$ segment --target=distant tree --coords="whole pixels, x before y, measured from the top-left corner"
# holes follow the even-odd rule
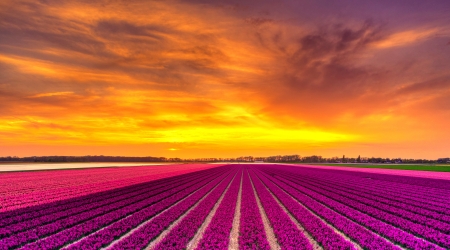
[[[361,159],[360,154],[357,159],[357,162],[360,163],[361,161]]]

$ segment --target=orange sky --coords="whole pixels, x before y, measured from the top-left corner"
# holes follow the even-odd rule
[[[129,1],[7,0],[0,3],[0,155],[107,155],[189,157],[233,157],[246,155],[263,156],[286,154],[337,156],[364,156],[434,158],[450,156],[450,7],[449,1],[377,1],[373,3],[354,1],[229,1]]]

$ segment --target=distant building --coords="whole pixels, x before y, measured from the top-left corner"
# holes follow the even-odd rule
[[[436,161],[439,163],[450,163],[450,158],[440,158]]]

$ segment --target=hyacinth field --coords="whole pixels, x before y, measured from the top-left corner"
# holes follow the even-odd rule
[[[219,249],[450,249],[450,180],[392,174],[387,170],[376,173],[353,170],[349,171],[290,165],[260,164],[208,165],[207,164],[112,168],[4,173],[0,173],[0,249]]]

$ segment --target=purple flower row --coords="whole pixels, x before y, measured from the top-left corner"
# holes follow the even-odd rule
[[[136,212],[156,203],[190,187],[191,186],[202,180],[197,181],[192,181],[185,185],[174,184],[172,188],[161,194],[136,202],[132,202],[123,207],[120,208],[111,213],[108,213],[101,216],[97,216],[92,219],[68,229],[27,246],[29,249],[40,249],[49,247],[54,248],[60,247],[70,242],[72,242],[86,235],[104,227],[128,215]]]
[[[366,183],[361,182],[359,183],[351,183],[347,182],[345,178],[341,178],[335,181],[327,181],[323,179],[316,178],[315,180],[319,183],[339,189],[344,190],[351,193],[356,193],[363,197],[369,198],[404,209],[436,219],[446,221],[450,221],[450,216],[447,214],[450,206],[444,207],[437,207],[433,205],[427,204],[423,200],[416,200],[408,198],[402,197],[395,193],[390,193],[388,189],[373,188]],[[311,176],[307,176],[308,180],[312,180]],[[444,206],[442,203],[439,205]]]
[[[312,245],[304,235],[297,227],[290,218],[283,210],[269,192],[266,188],[256,176],[253,172],[250,173],[251,177],[259,198],[266,213],[272,227],[274,231],[276,237],[279,244],[282,249],[313,249]]]
[[[383,235],[390,240],[398,243],[406,247],[414,249],[436,249],[437,246],[414,236],[395,226],[403,225],[399,221],[383,215],[386,213],[380,212],[366,213],[369,207],[365,206],[360,206],[354,203],[352,200],[348,199],[344,201],[340,200],[338,196],[320,189],[313,189],[309,187],[306,188],[302,182],[294,182],[288,180],[289,176],[283,176],[283,180],[278,174],[276,178],[290,185],[299,191],[321,202],[327,206],[358,223],[369,228],[378,234]],[[291,173],[290,176],[291,176],[296,173]]]
[[[409,220],[425,225],[429,227],[434,228],[446,234],[450,233],[450,225],[448,222],[448,215],[447,218],[447,222],[439,220],[439,218],[446,218],[445,215],[439,214],[434,214],[437,219],[426,216],[422,214],[426,214],[428,210],[418,207],[410,206],[412,207],[408,207],[414,211],[414,212],[403,208],[399,208],[400,205],[388,199],[377,198],[376,196],[365,194],[354,190],[350,190],[345,188],[345,184],[341,185],[335,185],[325,184],[317,182],[312,181],[308,178],[298,177],[296,179],[301,181],[323,189],[338,193],[347,197],[358,201],[369,206],[373,206]]]
[[[208,177],[197,183],[153,205],[139,211],[100,230],[95,233],[83,238],[78,242],[69,246],[65,249],[98,249],[108,245],[115,240],[139,225],[155,216],[155,215],[168,208],[187,196],[215,180],[223,178],[225,175],[229,174],[229,170],[223,175],[219,175],[219,177],[214,177],[214,175],[208,175]],[[196,182],[191,180],[190,180],[192,182]]]
[[[10,214],[7,218],[3,218],[0,222],[0,226],[4,227],[10,224],[17,223],[23,221],[50,214],[78,208],[88,204],[102,200],[110,199],[116,197],[120,196],[124,194],[130,193],[145,187],[144,185],[138,185],[138,187],[133,187],[121,188],[118,190],[114,190],[114,192],[109,191],[105,191],[101,193],[97,193],[75,198],[48,203],[44,205],[38,206],[29,207],[22,209],[14,210],[6,213]]]
[[[338,234],[323,221],[312,214],[305,208],[281,189],[272,183],[267,181],[263,179],[264,183],[291,214],[310,234],[313,237],[315,241],[325,249],[356,249],[351,243],[347,241]]]
[[[334,186],[345,186],[357,191],[364,191],[370,195],[373,195],[393,200],[400,199],[401,203],[407,202],[419,207],[434,211],[447,216],[450,215],[449,206],[450,200],[441,198],[434,198],[436,201],[430,201],[433,193],[428,193],[418,195],[414,195],[414,192],[424,187],[405,187],[405,185],[398,185],[394,186],[390,183],[377,185],[375,184],[382,181],[362,178],[355,178],[344,174],[338,175],[326,173],[314,173],[316,174],[304,173],[307,171],[302,171],[301,175],[309,179],[313,179],[321,183],[328,183]],[[434,193],[441,193],[435,191]]]
[[[361,200],[356,196],[346,194],[342,192],[329,190],[323,187],[318,187],[307,183],[303,181],[297,181],[299,180],[293,182],[306,187],[311,190],[315,191],[333,198],[342,203],[346,204],[355,208],[374,217],[379,219],[390,223],[398,227],[415,235],[425,238],[431,242],[435,243],[444,247],[450,247],[450,235],[448,235],[439,231],[421,224],[416,223],[398,216],[392,214],[390,210],[386,211],[379,209],[372,204],[365,204],[357,200]],[[286,175],[286,178],[292,180],[291,175]]]
[[[354,171],[326,170],[322,170],[315,173],[323,173],[329,176],[335,175],[335,176],[351,178],[354,180],[364,180],[370,181],[371,184],[383,189],[389,189],[398,191],[406,194],[425,198],[429,197],[436,201],[442,201],[444,198],[446,203],[450,202],[445,198],[450,196],[450,188],[449,181],[445,180],[431,179],[415,177],[385,174],[365,173]]]
[[[227,178],[191,211],[181,220],[179,224],[174,227],[163,240],[156,245],[155,250],[168,250],[185,249],[190,240],[194,237],[196,233],[201,226],[212,209],[231,182],[233,177],[236,177],[236,172]]]
[[[142,249],[146,247],[149,243],[159,235],[166,229],[176,220],[193,206],[210,191],[215,188],[216,188],[220,181],[225,181],[223,176],[220,178],[218,178],[203,187],[184,200],[175,205],[154,218],[114,245],[112,247],[113,250],[130,249]],[[229,174],[227,178],[231,178]]]
[[[268,244],[261,215],[259,211],[255,195],[249,178],[248,171],[245,169],[243,178],[242,191],[240,218],[239,239],[239,249],[270,249],[269,242]]]
[[[368,215],[357,210],[347,206],[334,200],[322,195],[303,188],[291,183],[293,185],[300,191],[306,194],[310,197],[320,202],[331,209],[352,220],[364,226],[378,234],[385,237],[391,241],[400,245],[412,249],[437,249],[438,247],[422,239],[416,237],[402,230],[384,222],[376,219]]]
[[[77,235],[83,236],[87,230],[95,230],[90,226],[99,224],[100,223],[91,224],[95,221],[108,221],[115,220],[109,215],[110,211],[117,219],[127,214],[143,208],[182,190],[186,186],[184,185],[180,186],[179,183],[174,183],[166,187],[166,192],[156,192],[139,195],[131,199],[124,200],[102,207],[90,211],[86,211],[80,214],[50,223],[43,226],[34,228],[7,238],[0,240],[0,249],[16,247],[29,242],[39,240],[39,241],[32,243],[28,246],[46,246],[47,243],[53,245],[61,246],[68,242],[75,240]],[[185,185],[191,185],[194,184],[190,182]]]
[[[83,212],[92,210],[101,207],[109,205],[120,201],[130,199],[142,195],[146,196],[150,193],[157,194],[161,192],[165,192],[167,190],[167,186],[173,185],[174,182],[179,184],[180,180],[187,182],[188,180],[198,178],[197,175],[189,178],[183,179],[175,179],[166,183],[162,183],[159,185],[149,185],[146,187],[144,186],[139,189],[129,188],[133,191],[129,192],[123,193],[117,196],[104,199],[104,197],[95,198],[91,199],[91,203],[80,206],[70,209],[60,209],[63,211],[48,214],[38,217],[13,224],[0,228],[0,237],[7,237],[14,233],[17,233],[32,228],[44,225],[57,220],[64,219],[69,217],[74,216]]]
[[[396,195],[400,195],[404,197],[428,203],[431,205],[440,205],[444,203],[450,204],[450,201],[444,199],[450,195],[447,190],[432,188],[427,190],[427,187],[391,182],[383,180],[374,179],[369,175],[363,178],[359,177],[355,177],[350,175],[340,175],[338,176],[328,173],[326,178],[339,181],[344,182],[353,186],[360,186],[365,187],[371,189],[379,190],[382,192],[388,191]],[[371,186],[367,186],[368,183]]]
[[[242,171],[239,171],[236,177],[233,182],[229,188],[211,221],[204,233],[202,238],[198,244],[197,249],[221,249],[223,250],[228,249],[229,241],[230,234],[235,213],[238,194],[242,177]]]
[[[315,213],[325,221],[332,225],[337,229],[342,232],[365,249],[401,249],[389,242],[388,242],[378,235],[364,227],[354,222],[323,205],[274,178],[269,178],[273,183],[278,186],[291,195],[302,204]],[[265,176],[261,176],[265,183],[270,182]]]
[[[410,249],[450,249],[450,182],[428,180],[424,178],[393,176],[385,174],[377,174],[264,164],[266,165],[230,165],[129,186],[76,198],[53,202],[42,205],[0,213],[0,250],[21,248],[28,249],[97,249],[110,246],[113,250],[145,248],[178,219],[179,223],[170,230],[156,245],[156,249],[175,249],[186,248],[188,243],[198,233],[204,233],[196,249],[227,249],[234,216],[239,188],[242,180],[241,217],[239,231],[239,249],[270,249],[257,201],[258,197],[279,245],[284,249],[312,249],[310,242],[294,222],[299,223],[323,249],[355,249],[355,243],[365,249],[398,249],[398,246]],[[218,208],[204,232],[198,231],[216,204]],[[297,220],[292,221],[283,207]],[[60,184],[49,182],[56,190]],[[217,203],[223,194],[223,201]]]
[[[387,182],[395,183],[414,186],[419,186],[425,190],[433,190],[437,191],[440,190],[450,196],[450,188],[449,181],[445,180],[428,178],[395,175],[391,174],[387,169],[385,174],[370,173],[376,179],[381,179]],[[352,175],[357,177],[366,176],[366,173],[361,172],[357,171],[352,171],[347,174]],[[335,170],[338,171],[340,170]]]
[[[89,204],[95,201],[99,201],[101,199],[108,199],[138,190],[148,186],[165,185],[173,181],[177,181],[181,178],[188,178],[192,176],[196,176],[201,174],[205,174],[217,170],[214,168],[190,173],[179,176],[170,177],[153,181],[150,181],[142,183],[110,190],[87,195],[48,203],[41,205],[23,208],[11,211],[0,213],[0,227],[4,227],[10,224],[53,213],[75,208]]]
[[[56,170],[38,171],[7,173],[2,174],[2,180],[0,183],[0,212],[6,212],[14,210],[21,210],[27,207],[45,204],[74,198],[95,193],[147,182],[204,169],[213,168],[217,166],[202,164],[177,164],[179,165],[153,166],[140,166],[116,168],[97,168],[73,170]],[[0,220],[9,216],[7,212],[6,214],[0,214]]]

